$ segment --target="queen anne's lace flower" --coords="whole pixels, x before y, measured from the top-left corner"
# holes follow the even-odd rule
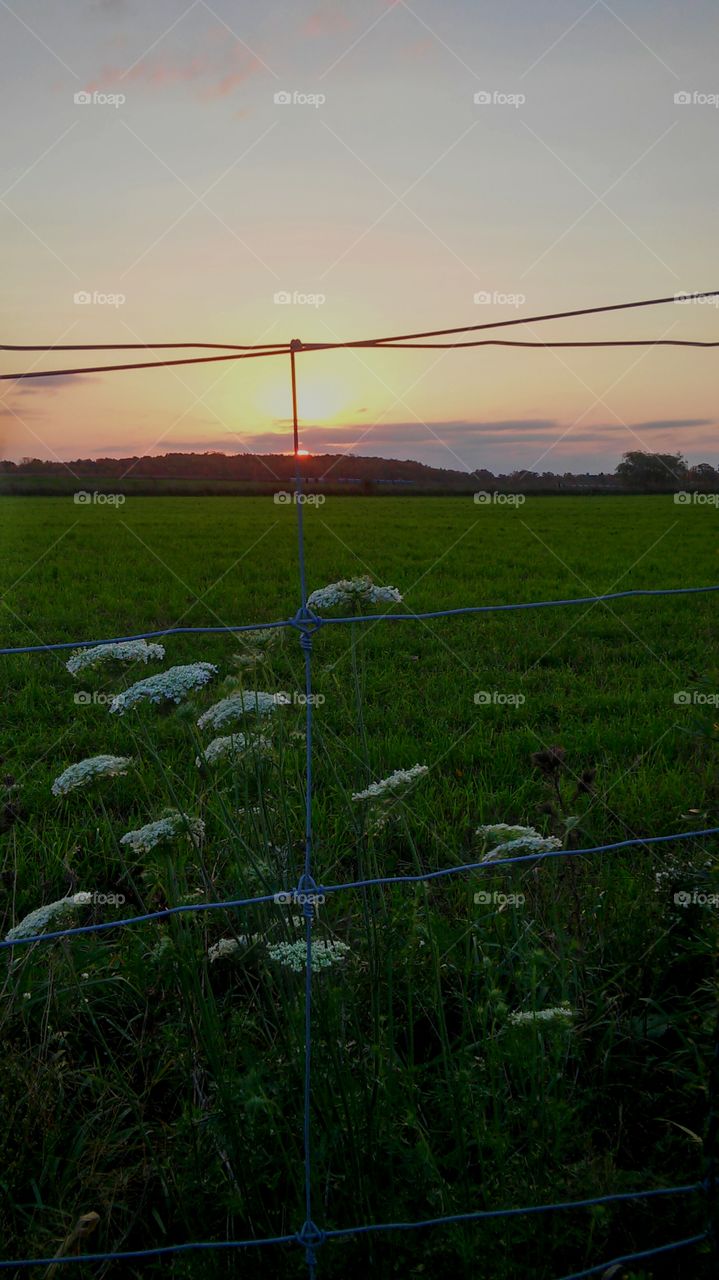
[[[51,789],[53,795],[61,795],[87,784],[96,777],[124,775],[132,761],[128,758],[109,755],[100,755],[95,757],[88,758],[70,766],[53,781]]]
[[[576,1013],[565,1003],[559,1006],[536,1011],[518,1011],[509,1014],[509,1022],[514,1025],[529,1023],[559,1021],[572,1018]]]
[[[11,941],[41,933],[46,926],[61,927],[66,923],[71,922],[77,908],[91,899],[92,895],[79,893],[72,896],[63,898],[50,903],[33,911],[7,933],[5,941]]]
[[[262,716],[271,713],[280,705],[284,705],[284,695],[258,691],[246,691],[233,694],[219,701],[202,714],[197,721],[198,727],[202,729],[208,727],[219,728],[231,721],[252,713]]]
[[[394,794],[410,785],[415,779],[428,773],[430,769],[426,766],[417,764],[408,770],[397,770],[386,778],[370,785],[366,790],[352,794],[352,801],[358,801],[380,799],[389,794]]]
[[[323,611],[361,601],[373,605],[383,603],[401,603],[403,598],[397,588],[389,586],[376,586],[367,575],[353,579],[338,581],[311,593],[307,601],[308,608]]]
[[[240,948],[240,944],[238,940],[234,939],[225,939],[223,938],[209,948],[207,953],[210,962],[227,957],[236,953]]]
[[[306,941],[298,941],[294,943],[283,942],[268,946],[268,955],[272,959],[296,972],[302,971],[306,965]],[[319,940],[311,942],[311,970],[317,971],[342,960],[351,950],[345,943]]]
[[[144,699],[157,703],[168,700],[178,703],[194,689],[203,686],[217,674],[218,668],[208,661],[182,666],[172,667],[166,671],[142,680],[114,697],[109,708],[110,712],[123,714],[129,708]]]
[[[498,844],[484,855],[479,861],[490,862],[520,853],[535,853],[540,854],[554,851],[562,848],[562,841],[555,837],[544,837],[532,827],[513,826],[502,824],[482,825],[476,829],[476,834],[483,839],[498,840]]]
[[[239,733],[215,738],[204,748],[202,756],[196,757],[195,763],[198,768],[204,764],[212,765],[225,756],[234,754],[237,758],[249,752],[257,752],[261,754],[271,749],[272,743],[267,737],[246,735]]]
[[[82,671],[110,661],[130,662],[139,661],[146,663],[150,660],[163,660],[165,653],[164,646],[154,643],[148,643],[144,640],[118,642],[96,646],[75,651],[66,663],[67,671],[76,676]]]
[[[147,852],[163,841],[184,835],[194,841],[200,841],[205,835],[205,826],[201,819],[191,818],[179,812],[171,812],[161,819],[129,832],[121,837],[120,844],[127,845],[136,853]]]

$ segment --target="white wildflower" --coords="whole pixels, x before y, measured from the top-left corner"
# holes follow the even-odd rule
[[[55,928],[60,928],[65,924],[71,923],[76,910],[80,904],[76,900],[81,894],[73,897],[66,897],[48,904],[33,911],[7,933],[5,941],[12,941],[41,933],[47,924]],[[92,895],[81,895],[86,898]]]
[[[238,733],[213,739],[203,750],[202,756],[197,756],[195,762],[198,769],[204,764],[211,765],[228,755],[240,756],[255,751],[261,754],[271,749],[272,745],[270,740],[261,736],[255,737]]]
[[[485,838],[493,838],[501,841],[517,839],[524,835],[531,836],[538,834],[534,828],[520,825],[512,825],[504,823],[496,823],[498,824],[481,825],[476,830],[476,835]]]
[[[232,656],[232,660],[238,665],[251,665],[268,660],[267,650],[276,644],[279,638],[279,629],[268,629],[261,631],[251,631],[237,637],[242,647],[242,651]]]
[[[124,775],[132,761],[128,758],[109,755],[100,755],[95,757],[90,757],[70,766],[54,780],[51,789],[53,795],[61,795],[87,784],[96,777],[103,776],[117,776]]]
[[[312,610],[326,610],[359,602],[363,602],[371,605],[387,603],[401,603],[403,598],[397,588],[389,586],[376,586],[367,575],[353,579],[344,579],[312,592],[307,601],[308,608]]]
[[[296,972],[302,971],[306,965],[306,942],[299,941],[294,943],[282,942],[268,946],[268,955],[272,959]],[[311,971],[318,971],[343,959],[351,950],[345,943],[320,940],[311,942]]]
[[[150,660],[156,661],[164,659],[165,651],[162,645],[154,643],[149,644],[144,640],[126,641],[99,645],[74,651],[66,664],[67,671],[76,676],[82,671],[110,661],[130,662],[139,661],[146,663]]]
[[[430,769],[426,766],[417,764],[408,770],[397,770],[386,778],[371,784],[366,790],[352,794],[352,801],[372,800],[381,798],[385,795],[395,793],[410,785],[415,779],[428,773]]]
[[[145,698],[154,703],[168,700],[178,703],[193,690],[204,685],[217,674],[219,668],[208,662],[200,662],[183,666],[177,666],[140,681],[114,697],[109,708],[110,712],[123,714],[128,709]]]
[[[235,939],[227,939],[223,938],[209,948],[207,954],[211,963],[218,959],[226,957],[236,953],[240,947],[239,941]]]
[[[286,695],[274,694],[262,691],[246,691],[230,695],[212,706],[199,717],[197,724],[200,729],[208,727],[219,728],[230,721],[252,713],[262,716],[273,712],[278,705],[283,705]]]
[[[562,848],[562,841],[555,837],[544,837],[532,827],[514,826],[503,823],[479,826],[476,830],[476,835],[486,840],[490,839],[500,841],[497,845],[485,854],[480,861],[489,862],[515,855],[533,853],[540,854],[554,851]]]
[[[560,1021],[574,1017],[575,1013],[566,1002],[559,1006],[536,1011],[518,1011],[509,1014],[509,1022],[514,1025],[518,1025],[526,1023]]]
[[[159,843],[179,835],[185,835],[194,842],[199,842],[205,835],[205,826],[201,819],[191,818],[181,812],[171,812],[161,819],[129,832],[122,836],[119,843],[128,846],[136,853],[148,852]]]

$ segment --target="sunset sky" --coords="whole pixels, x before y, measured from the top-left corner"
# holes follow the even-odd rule
[[[265,342],[343,340],[719,288],[717,256],[719,92],[717,0],[501,0],[359,0],[265,3],[231,0],[0,0],[3,128],[0,188],[4,344],[158,341]],[[535,351],[486,349],[451,352],[310,352],[298,358],[302,444],[314,451],[410,458],[453,469],[611,470],[626,449],[681,451],[692,461],[719,462],[717,350]],[[187,450],[288,451],[291,447],[288,359],[277,359],[0,385],[0,456],[63,459]],[[694,303],[519,329],[514,336],[530,338],[719,337],[719,307]],[[96,362],[72,356],[2,353],[2,372]]]

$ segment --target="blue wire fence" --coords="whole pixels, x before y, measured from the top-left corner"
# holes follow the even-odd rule
[[[322,627],[367,622],[398,622],[506,611],[601,603],[620,599],[698,594],[719,591],[719,585],[626,591],[576,598],[474,606],[416,613],[359,615],[355,617],[319,617],[307,607],[302,477],[300,469],[295,354],[302,344],[292,343],[289,350],[293,408],[298,564],[301,602],[297,613],[290,619],[232,627],[218,626],[174,627],[107,639],[0,648],[0,656],[65,650],[173,634],[234,633],[280,628],[296,628],[304,659],[306,710],[306,789],[304,870],[291,896],[303,895],[301,905],[305,923],[305,1056],[303,1109],[305,1220],[295,1233],[254,1239],[191,1242],[140,1250],[0,1260],[0,1270],[59,1264],[139,1260],[218,1250],[236,1250],[279,1245],[300,1245],[304,1250],[309,1280],[316,1280],[319,1246],[339,1238],[583,1209],[605,1204],[704,1194],[707,1207],[707,1224],[704,1232],[613,1258],[560,1278],[574,1280],[603,1273],[609,1268],[710,1242],[717,1249],[713,1226],[713,1205],[717,1184],[713,1149],[717,1125],[716,1099],[711,1088],[709,1130],[705,1147],[708,1169],[702,1182],[663,1188],[651,1188],[566,1202],[453,1214],[419,1221],[365,1224],[324,1230],[313,1221],[311,1188],[312,1158],[310,1108],[312,1027],[312,932],[315,896],[375,886],[424,882],[470,872],[492,871],[495,867],[560,858],[606,854],[633,847],[645,847],[719,835],[719,827],[620,841],[582,849],[553,851],[458,865],[428,873],[374,878],[319,886],[312,876],[313,830],[313,749],[312,638]],[[275,892],[250,898],[188,904],[123,919],[0,941],[0,950],[110,930],[190,912],[245,908],[277,900]],[[719,1059],[719,1035],[715,1044],[715,1085]]]

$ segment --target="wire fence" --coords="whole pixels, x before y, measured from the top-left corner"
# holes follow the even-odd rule
[[[615,1267],[710,1242],[716,1258],[717,1246],[713,1223],[716,1191],[717,1077],[719,1073],[719,1030],[716,1039],[709,1094],[709,1115],[703,1154],[705,1169],[703,1181],[669,1187],[651,1188],[557,1203],[474,1211],[409,1222],[387,1222],[323,1229],[313,1220],[311,1104],[312,1056],[312,932],[317,898],[359,888],[424,882],[544,859],[606,855],[621,850],[718,836],[719,827],[625,840],[582,849],[563,849],[461,864],[427,873],[372,878],[328,885],[317,884],[313,877],[313,709],[312,662],[313,638],[324,626],[354,624],[365,621],[399,622],[495,612],[600,603],[620,599],[700,594],[719,591],[719,585],[623,591],[579,598],[482,605],[415,613],[323,618],[308,608],[297,397],[296,356],[300,352],[348,347],[399,347],[415,339],[676,302],[675,297],[558,313],[473,326],[344,343],[304,344],[297,339],[288,344],[268,344],[262,349],[206,343],[162,343],[79,346],[0,346],[0,350],[47,352],[54,350],[127,350],[187,347],[220,348],[232,354],[167,361],[0,375],[2,380],[131,369],[277,355],[289,356],[292,397],[300,607],[291,619],[235,626],[175,627],[101,640],[85,640],[1,648],[0,655],[22,655],[176,634],[233,633],[278,628],[295,628],[304,657],[306,728],[304,864],[296,887],[288,892],[300,902],[305,925],[305,982],[303,1126],[304,1162],[304,1221],[295,1233],[262,1238],[190,1242],[141,1250],[60,1255],[0,1261],[0,1270],[64,1264],[141,1260],[186,1254],[292,1245],[302,1247],[310,1280],[316,1280],[319,1248],[336,1239],[386,1232],[405,1231],[591,1208],[600,1205],[677,1197],[704,1197],[706,1228],[700,1233],[616,1257],[564,1276],[560,1280],[580,1280]],[[287,890],[243,899],[188,904],[127,918],[0,941],[0,951],[131,926],[184,913],[247,908],[277,900],[278,892],[286,900]],[[609,346],[660,345],[719,346],[719,342],[626,341],[591,343],[507,343],[514,346]],[[440,344],[448,346],[486,345],[482,342]],[[700,298],[719,295],[719,290],[690,296]]]

